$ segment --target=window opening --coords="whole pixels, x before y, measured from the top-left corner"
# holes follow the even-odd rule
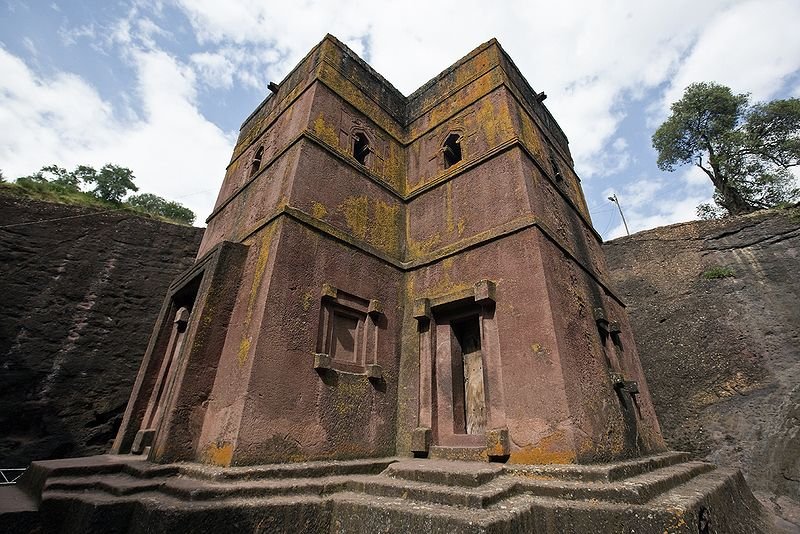
[[[361,133],[357,133],[354,138],[353,149],[353,155],[356,160],[362,165],[366,165],[366,159],[369,153],[370,153],[369,142],[365,135]]]
[[[554,178],[559,181],[563,180],[563,176],[561,173],[557,162],[552,151],[549,152],[549,158],[553,175]]]
[[[452,368],[453,384],[454,434],[485,434],[487,421],[484,385],[483,360],[481,348],[480,323],[478,315],[474,315],[450,324],[455,342],[453,349]]]
[[[264,150],[264,146],[260,146],[257,150],[254,156],[253,160],[251,164],[250,176],[252,177],[254,175],[258,172],[260,168]]]
[[[445,141],[443,148],[445,168],[446,169],[462,160],[462,153],[460,143],[460,136],[457,134],[450,134]]]

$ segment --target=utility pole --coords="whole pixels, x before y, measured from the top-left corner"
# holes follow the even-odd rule
[[[626,232],[627,235],[630,236],[630,234],[625,218],[616,194],[612,194],[614,195],[608,197],[608,200],[614,202],[617,206],[623,222]]]

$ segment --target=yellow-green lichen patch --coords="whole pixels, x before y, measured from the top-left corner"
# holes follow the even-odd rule
[[[399,206],[386,203],[379,200],[375,200],[374,205],[374,219],[369,231],[369,242],[377,248],[385,252],[396,255],[400,250],[400,211]]]
[[[448,233],[452,233],[454,231],[455,227],[453,215],[452,194],[453,194],[452,187],[452,181],[448,181],[445,188],[446,191],[445,196],[446,225]]]
[[[225,467],[230,466],[234,450],[233,444],[228,442],[223,442],[219,444],[213,443],[209,445],[205,452],[205,461],[211,464]]]
[[[237,353],[237,360],[240,366],[244,364],[247,360],[252,341],[249,330],[255,306],[268,261],[272,238],[275,230],[275,225],[271,225],[264,230],[258,255],[254,268],[253,279],[248,296],[248,302],[243,327],[243,333]]]
[[[400,240],[401,229],[400,218],[400,209],[399,205],[387,203],[378,199],[371,201],[367,196],[349,197],[336,210],[344,215],[346,225],[353,236],[359,239],[363,240],[383,251],[394,255],[398,255],[401,247]]]
[[[435,233],[423,241],[417,241],[409,238],[407,246],[408,248],[409,259],[417,259],[429,253],[438,245],[441,240],[441,237],[439,233]]]
[[[465,220],[462,218],[460,218],[457,223],[457,233],[460,238],[463,234],[465,227]]]
[[[568,445],[569,441],[563,431],[558,431],[544,438],[534,445],[529,445],[521,447],[512,451],[509,459],[509,463],[516,464],[566,464],[575,463],[576,459],[576,453]]]
[[[312,214],[314,218],[320,219],[324,219],[327,215],[327,211],[326,207],[322,204],[318,202],[314,201],[312,204]]]
[[[316,119],[313,124],[314,132],[323,140],[332,147],[338,147],[338,137],[336,129],[333,125],[326,123],[324,116],[325,115],[321,113]]]
[[[369,199],[365,196],[360,196],[356,197],[348,197],[339,208],[339,211],[343,213],[348,228],[354,236],[360,239],[365,239],[367,230]]]
[[[308,311],[313,303],[314,299],[314,297],[313,293],[309,292],[305,292],[302,296],[302,307],[304,311]]]

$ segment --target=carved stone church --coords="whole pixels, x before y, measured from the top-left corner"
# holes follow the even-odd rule
[[[442,532],[751,532],[765,530],[760,510],[740,475],[666,450],[622,300],[610,287],[599,235],[593,228],[566,137],[543,103],[547,95],[534,91],[499,44],[491,39],[406,98],[336,38],[327,35],[245,120],[193,268],[171,284],[110,456],[34,463],[22,484],[40,500],[44,523],[62,531],[98,531],[110,523],[123,532],[179,530],[193,524],[225,531],[402,532],[414,529]]]

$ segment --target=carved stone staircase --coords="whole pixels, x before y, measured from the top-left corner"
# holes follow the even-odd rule
[[[15,532],[174,532],[199,531],[239,532],[541,532],[701,532],[700,515],[709,520],[709,532],[769,532],[762,509],[747,488],[739,472],[716,469],[712,464],[689,461],[685,453],[668,454],[602,465],[506,465],[492,463],[393,458],[220,468],[196,464],[156,465],[134,456],[104,456],[33,463],[16,487],[0,488],[0,525],[12,525]]]

